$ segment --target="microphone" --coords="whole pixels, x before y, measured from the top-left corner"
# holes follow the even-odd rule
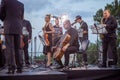
[[[97,26],[94,22],[94,26],[97,27]]]
[[[70,25],[74,26],[73,25],[77,23],[78,22],[74,22]]]

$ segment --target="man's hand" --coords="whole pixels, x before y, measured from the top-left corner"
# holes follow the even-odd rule
[[[66,44],[62,49],[62,51],[66,51],[66,50],[70,44]]]
[[[83,34],[87,34],[88,32],[87,31],[83,31]]]
[[[100,24],[105,27],[106,27],[106,24]]]

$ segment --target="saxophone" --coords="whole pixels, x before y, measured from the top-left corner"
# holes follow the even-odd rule
[[[99,35],[101,40],[102,39],[104,38],[104,35],[102,34]],[[102,18],[100,23],[103,24],[103,22],[104,18]]]

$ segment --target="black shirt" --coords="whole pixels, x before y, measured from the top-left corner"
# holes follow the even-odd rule
[[[62,35],[63,34],[62,29],[63,28],[56,25],[53,26],[55,30],[55,35]]]
[[[29,33],[28,37],[29,35],[29,39],[31,39],[32,34],[32,30],[31,23],[27,20],[23,20],[23,27],[27,27],[26,28]]]
[[[86,22],[83,21],[79,24],[81,25],[79,29],[83,29],[83,31],[87,31],[88,32],[88,26]],[[84,34],[83,33],[83,37],[80,38],[83,40],[88,40],[88,33]]]
[[[17,34],[21,35],[22,33],[22,24],[24,13],[24,4],[20,2],[17,0],[2,0],[1,4],[0,17],[1,19],[4,23],[4,33],[7,34]]]
[[[116,38],[116,28],[118,27],[116,19],[113,17],[111,16],[107,19],[103,19],[103,24],[106,24],[106,27],[105,27],[108,33],[106,34],[104,34],[104,38],[108,38],[111,37]]]
[[[70,35],[71,38],[69,44],[70,42],[70,46],[75,46],[79,48],[78,35],[78,34],[77,30],[71,27],[65,32]]]

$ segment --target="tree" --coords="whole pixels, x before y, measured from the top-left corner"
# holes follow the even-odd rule
[[[96,13],[97,14],[92,17],[94,17],[94,21],[96,21],[100,23],[103,15],[103,9],[99,9]]]
[[[89,64],[97,64],[98,58],[97,45],[94,43],[90,43],[87,51],[88,61]]]
[[[113,0],[115,1],[110,4],[107,4],[104,9],[109,9],[111,13],[114,17],[116,17],[117,20],[120,26],[120,2],[117,0]],[[100,22],[103,15],[103,9],[99,9],[93,17],[94,19],[94,21]]]

